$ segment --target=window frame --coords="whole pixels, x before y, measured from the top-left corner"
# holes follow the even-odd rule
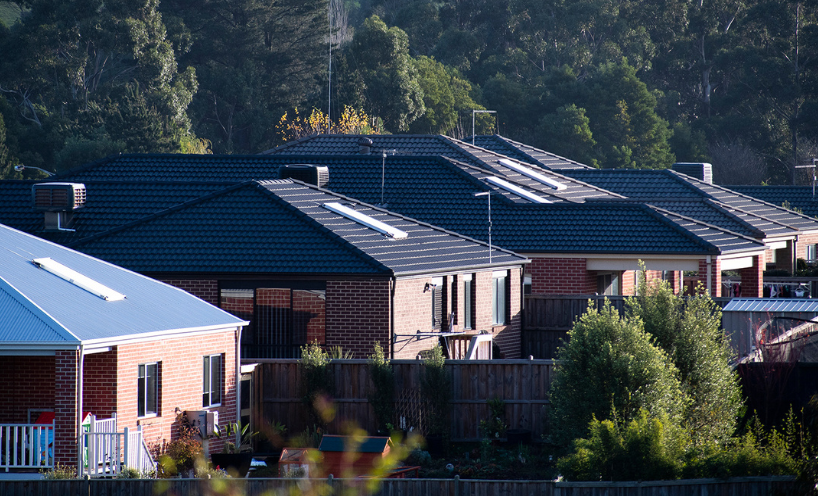
[[[445,304],[443,300],[444,290],[444,279],[441,277],[435,277],[431,279],[430,286],[431,298],[432,320],[432,329],[437,330],[442,330],[443,326]]]
[[[507,270],[501,271],[492,271],[492,326],[507,325],[508,321],[509,305],[509,282],[510,278]]]
[[[160,374],[159,361],[138,364],[137,383],[137,418],[144,418],[155,417],[159,415],[160,408],[159,401],[159,372]],[[153,398],[153,409],[149,408],[151,401],[151,395]],[[155,373],[151,376],[150,372],[151,367]],[[151,377],[153,378],[153,384],[151,384]]]
[[[462,276],[464,284],[463,296],[464,298],[464,319],[463,328],[469,330],[475,329],[474,308],[474,274],[466,274]]]
[[[621,279],[622,281],[622,273],[618,271],[597,273],[597,291],[599,295],[614,296],[618,296],[622,294]],[[606,278],[609,280],[606,282]]]
[[[203,408],[207,408],[218,407],[222,405],[224,394],[224,354],[212,354],[203,356],[203,385],[202,404]],[[214,373],[213,360],[218,357],[219,364],[217,373],[218,385],[215,389],[213,386]],[[218,393],[217,401],[213,400],[214,393]]]

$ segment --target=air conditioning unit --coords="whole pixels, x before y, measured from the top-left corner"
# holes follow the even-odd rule
[[[329,172],[327,166],[319,166],[308,164],[290,164],[279,167],[278,172],[279,179],[294,179],[302,181],[306,183],[315,185],[319,187],[325,187],[329,180]]]
[[[86,202],[86,189],[84,184],[78,183],[57,182],[53,183],[37,183],[32,186],[32,192],[33,208],[38,211],[55,212],[63,212],[72,211],[83,207]]]
[[[218,411],[197,410],[195,411],[184,411],[184,417],[185,425],[190,428],[194,429],[197,434],[203,439],[206,439],[215,435],[219,425]]]

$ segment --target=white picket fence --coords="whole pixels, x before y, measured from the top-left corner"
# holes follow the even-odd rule
[[[51,424],[0,424],[0,467],[7,472],[11,469],[54,468],[54,459],[53,444],[55,424],[53,420]]]
[[[91,421],[91,431],[83,434],[80,440],[83,456],[83,474],[92,477],[106,477],[115,476],[121,472],[125,467],[137,469],[143,474],[155,471],[156,465],[144,439],[141,425],[135,430],[124,428],[122,432],[117,432],[116,417],[99,421]]]

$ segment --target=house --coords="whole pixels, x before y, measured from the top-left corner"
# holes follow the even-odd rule
[[[77,250],[177,286],[251,322],[242,340],[244,358],[298,358],[302,346],[315,341],[330,347],[338,346],[360,358],[368,356],[377,340],[393,358],[413,358],[443,338],[454,356],[456,345],[450,341],[469,338],[481,331],[489,332],[503,357],[519,357],[522,274],[526,257],[294,180],[243,181],[128,223],[69,242]],[[108,182],[105,204],[137,202],[148,181]],[[84,231],[83,224],[99,225],[94,216],[115,216],[98,203],[90,208],[98,183],[86,182],[88,210],[75,215],[73,238]],[[171,191],[161,184],[156,190]]]
[[[545,246],[534,252],[498,238],[498,245],[526,254],[531,260],[532,292],[550,294],[581,294],[591,292],[618,294],[632,294],[636,279],[637,257],[645,261],[651,277],[665,277],[681,291],[684,271],[699,272],[698,279],[716,296],[723,294],[722,271],[739,271],[742,296],[761,296],[763,292],[763,271],[769,262],[791,270],[795,259],[818,240],[818,221],[674,171],[620,170],[597,170],[499,136],[475,137],[475,142],[484,145],[485,149],[442,136],[366,136],[317,135],[297,140],[263,153],[278,156],[287,161],[314,162],[331,168],[332,180],[328,188],[353,196],[363,195],[356,182],[344,182],[337,169],[353,156],[382,155],[386,171],[399,166],[398,158],[445,157],[450,165],[483,180],[491,176],[510,183],[538,196],[537,203],[574,204],[603,202],[640,204],[674,214],[721,233],[709,240],[719,238],[718,249],[693,261],[692,252],[676,253],[674,261],[634,246],[630,253],[614,252],[606,242],[592,243],[593,233],[589,233],[587,251],[597,253],[592,257]],[[438,219],[446,214],[437,212],[435,219],[392,205],[394,209],[457,231],[458,227]],[[629,235],[607,219],[592,228],[614,237]],[[734,248],[743,244],[738,239],[751,239],[765,247],[764,252]],[[401,170],[404,181],[421,180],[419,171],[407,168]],[[690,167],[703,164],[679,164],[690,173]],[[575,283],[552,284],[566,278]],[[602,218],[607,207],[598,206]],[[525,200],[513,200],[513,195],[501,193],[518,203]],[[545,281],[538,274],[551,274]],[[368,173],[378,178],[377,170]],[[367,145],[355,147],[358,141]]]
[[[129,430],[140,434],[131,440],[131,447],[143,450],[176,437],[181,411],[216,411],[221,422],[234,422],[237,416],[239,344],[242,328],[248,323],[179,289],[15,229],[0,225],[0,353],[0,393],[5,398],[0,410],[0,469],[49,467],[57,463],[77,466],[81,450],[79,442],[88,447],[88,437],[77,435],[89,412],[101,419],[116,419],[104,429]],[[38,417],[54,419],[45,426],[36,423]],[[86,467],[91,465],[85,450]]]

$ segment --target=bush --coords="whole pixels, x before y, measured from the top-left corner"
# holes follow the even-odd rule
[[[315,342],[301,348],[300,370],[302,385],[302,400],[308,409],[310,419],[310,425],[316,425],[322,428],[329,422],[334,414],[329,405],[329,398],[334,394],[334,381],[330,365],[331,359],[328,353],[322,349],[319,343]]]
[[[43,479],[50,480],[77,479],[77,468],[72,466],[64,465],[56,463],[54,467],[49,469],[41,469],[39,474],[43,475]]]
[[[601,311],[590,307],[569,332],[569,341],[558,349],[558,359],[551,394],[554,430],[552,441],[565,447],[574,439],[587,437],[592,419],[613,420],[613,412],[623,425],[628,425],[643,409],[650,418],[663,421],[666,438],[674,438],[681,434],[678,428],[685,405],[684,398],[675,368],[663,351],[652,344],[650,336],[644,331],[641,320],[634,317],[621,318],[616,309],[606,300]]]
[[[665,352],[678,370],[683,392],[689,401],[685,405],[684,416],[685,428],[690,432],[692,444],[699,447],[726,442],[734,432],[737,418],[742,408],[742,398],[737,373],[729,365],[733,353],[720,326],[722,312],[707,294],[685,299],[674,294],[668,283],[664,281],[646,282],[643,274],[639,288],[638,297],[627,300],[628,316],[642,320],[645,330]]]
[[[160,478],[169,478],[193,470],[197,462],[204,459],[204,451],[201,442],[194,438],[194,433],[196,429],[183,426],[180,429],[180,437],[161,447],[158,454],[157,475]]]
[[[575,440],[574,452],[558,461],[557,466],[564,477],[569,480],[607,481],[618,480],[645,480],[676,479],[681,472],[683,465],[684,446],[676,436],[668,440],[666,430],[667,418],[652,418],[645,409],[641,409],[635,418],[623,426],[618,421],[593,419],[589,425],[590,436]]]
[[[373,354],[369,358],[369,371],[372,379],[373,389],[368,396],[369,401],[372,406],[378,422],[378,428],[385,432],[394,421],[395,410],[394,401],[394,372],[391,363],[385,356],[384,351],[379,342],[375,342]]]
[[[449,373],[445,368],[445,359],[441,346],[437,344],[430,352],[425,360],[420,379],[420,385],[421,393],[428,404],[427,421],[428,435],[445,436],[449,431],[450,402],[452,383]]]

